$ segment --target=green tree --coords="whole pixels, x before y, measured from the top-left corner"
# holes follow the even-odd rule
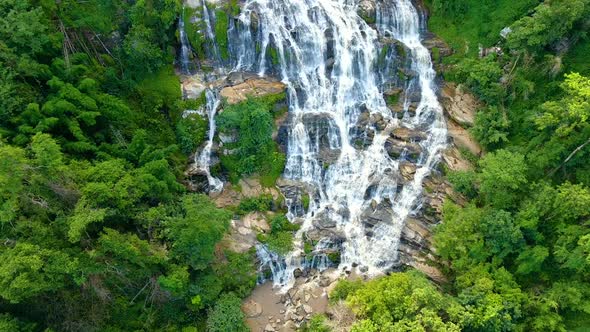
[[[78,260],[61,251],[50,249],[46,249],[34,244],[18,242],[14,247],[0,249],[0,297],[12,303],[18,303],[42,294],[59,290],[75,282],[81,284],[84,278],[79,272]]]
[[[207,320],[207,332],[248,332],[249,330],[244,321],[244,315],[240,309],[241,301],[237,296],[231,293],[226,293],[221,295],[216,304],[209,313]]]
[[[206,196],[202,195],[187,195],[182,200],[181,210],[178,215],[170,218],[166,221],[166,233],[172,244],[172,252],[179,261],[190,266],[195,269],[204,269],[213,259],[215,244],[220,241],[223,235],[229,226],[229,222],[232,214],[228,211],[216,208]]]
[[[373,322],[374,326],[379,327],[374,331],[461,331],[463,317],[461,313],[465,310],[452,297],[442,294],[422,275],[415,271],[401,273],[395,273],[389,276],[370,281],[348,295],[347,302],[360,319],[368,319]],[[360,327],[356,327],[358,331],[363,331]]]
[[[508,208],[514,205],[520,192],[522,192],[527,182],[526,176],[527,168],[524,158],[521,154],[510,152],[506,150],[500,150],[487,154],[479,163],[481,171],[477,176],[480,194],[484,197],[485,202],[490,204],[497,208]]]

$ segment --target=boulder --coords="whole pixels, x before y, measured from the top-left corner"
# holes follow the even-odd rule
[[[361,0],[359,3],[358,9],[358,13],[361,18],[362,18],[370,24],[375,22],[376,16],[376,2],[373,0]]]
[[[417,168],[415,164],[407,162],[401,162],[399,166],[400,173],[405,180],[410,181],[413,179]]]
[[[396,158],[403,153],[401,152],[407,151],[411,155],[417,156],[423,151],[419,144],[407,142],[402,140],[396,139],[390,136],[385,143],[385,149],[392,158]]]
[[[261,304],[252,300],[249,300],[249,301],[242,304],[242,310],[246,316],[248,318],[252,318],[257,317],[261,315],[263,311]]]
[[[199,75],[190,76],[185,78],[181,83],[182,94],[185,99],[199,99],[204,91],[205,91],[207,87],[203,79]]]
[[[326,209],[317,213],[317,214],[312,223],[314,227],[321,229],[327,229],[336,227],[336,222],[331,216],[333,212],[327,209]]]
[[[226,87],[221,90],[220,95],[221,97],[226,99],[229,104],[234,104],[246,100],[248,96],[257,97],[281,93],[285,91],[285,84],[278,81],[267,78],[253,78],[247,80],[242,83],[235,85]]]
[[[449,45],[445,41],[431,33],[427,33],[426,38],[421,43],[434,54],[443,57],[450,56],[453,52]],[[438,51],[433,51],[436,49]],[[438,60],[437,58],[433,60]]]
[[[451,83],[447,83],[443,88],[441,94],[441,100],[445,111],[449,118],[462,125],[472,126],[474,124],[476,112],[480,105],[476,98],[471,94],[460,87],[458,87]]]
[[[363,211],[360,217],[366,228],[370,230],[375,226],[380,223],[391,223],[393,214],[392,206],[390,201],[386,199],[382,201],[377,204],[373,204]]]
[[[426,134],[424,132],[404,127],[398,127],[393,130],[392,135],[395,138],[405,141],[418,141],[422,140],[426,138]]]

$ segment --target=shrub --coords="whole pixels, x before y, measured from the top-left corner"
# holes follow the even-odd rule
[[[239,137],[236,142],[227,144],[228,149],[235,150],[233,154],[222,156],[221,163],[228,172],[231,182],[237,182],[240,177],[258,172],[261,176],[261,183],[267,187],[273,185],[282,172],[285,162],[285,155],[279,152],[276,144],[272,139],[273,125],[273,109],[276,103],[285,98],[283,93],[259,98],[251,98],[238,104],[226,105],[223,113],[217,117],[219,132],[228,134],[239,133]]]
[[[207,322],[207,332],[250,332],[244,321],[244,315],[240,308],[241,304],[241,299],[232,293],[224,293],[219,299],[213,309],[209,311]]]

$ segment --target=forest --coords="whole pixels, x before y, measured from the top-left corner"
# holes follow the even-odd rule
[[[249,331],[240,306],[257,284],[256,252],[236,253],[218,246],[234,217],[250,211],[276,211],[270,233],[258,238],[278,253],[291,251],[291,237],[298,227],[289,223],[279,202],[264,196],[227,208],[217,208],[206,194],[187,190],[185,170],[190,156],[206,139],[207,121],[201,117],[183,117],[183,110],[200,108],[205,100],[184,100],[174,66],[179,45],[178,24],[183,5],[180,0],[90,1],[0,0],[0,331],[151,331],[214,332]],[[446,171],[445,177],[469,202],[463,206],[446,201],[441,224],[433,231],[437,261],[432,263],[444,273],[447,282],[437,284],[412,268],[368,281],[341,280],[330,296],[331,304],[343,303],[355,314],[353,332],[411,331],[590,331],[590,114],[590,0],[425,0],[429,30],[451,46],[453,55],[433,58],[441,79],[464,86],[482,102],[470,131],[486,152],[480,156],[461,151],[477,167],[469,171]],[[240,131],[240,139],[232,146],[238,153],[221,158],[221,170],[233,184],[249,174],[261,173],[264,187],[273,187],[285,166],[285,156],[271,138],[275,119],[284,111],[272,107],[285,98],[284,94],[228,105],[217,120],[221,131]],[[330,331],[330,317],[318,314],[300,328],[304,331]],[[217,38],[227,45],[227,22],[220,20]],[[230,14],[238,10],[236,1],[216,10]],[[480,57],[478,47],[502,49]],[[508,26],[510,31],[504,38],[499,32]]]

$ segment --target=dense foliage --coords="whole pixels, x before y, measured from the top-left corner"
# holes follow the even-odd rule
[[[446,78],[470,89],[483,103],[470,130],[487,151],[477,162],[473,171],[452,172],[447,174],[454,187],[470,201],[463,206],[448,202],[444,205],[443,222],[435,230],[434,243],[442,271],[447,279],[440,289],[415,271],[399,273],[369,282],[341,282],[332,294],[332,298],[344,300],[359,318],[352,331],[587,331],[590,327],[589,277],[590,265],[590,164],[590,130],[588,123],[590,108],[589,48],[590,2],[586,0],[506,1],[432,0],[427,2],[430,10],[430,28],[453,47],[455,54],[445,59],[442,66]],[[502,51],[483,57],[478,57],[478,45],[499,47]],[[506,38],[500,37],[500,30],[508,26]]]
[[[232,213],[215,207],[206,196],[187,193],[181,182],[187,158],[204,139],[207,122],[197,115],[181,116],[183,109],[196,109],[203,101],[182,101],[179,82],[171,67],[174,57],[176,23],[182,3],[175,0],[141,0],[133,2],[0,0],[0,330],[5,331],[160,331],[236,331],[244,327],[239,306],[241,298],[249,294],[256,281],[252,253],[240,254],[219,250],[218,243],[228,228]]]
[[[285,98],[284,94],[261,97],[251,98],[239,103],[225,105],[224,110],[217,118],[220,133],[238,138],[234,141],[227,144],[227,148],[234,151],[232,153],[222,157],[220,161],[229,174],[229,179],[235,183],[240,177],[256,173],[260,175],[262,184],[266,186],[272,186],[281,174],[285,164],[285,155],[279,151],[276,143],[272,138],[274,123],[273,119],[281,114],[284,110],[276,107],[277,103]]]
[[[443,221],[435,232],[434,243],[448,281],[441,292],[414,271],[396,274],[364,284],[344,283],[335,290],[334,297],[345,299],[361,320],[354,326],[353,331],[544,331],[587,330],[590,326],[589,277],[590,197],[589,179],[590,133],[587,120],[590,113],[590,80],[586,75],[590,65],[578,49],[587,49],[590,18],[590,2],[585,0],[567,0],[506,2],[455,0],[429,2],[432,17],[430,27],[450,43],[457,53],[444,61],[445,76],[467,87],[485,104],[479,111],[471,131],[488,151],[478,162],[475,170],[450,173],[448,177],[457,190],[471,200],[464,207],[448,202],[444,208]],[[478,45],[501,47],[502,52],[479,58],[473,49]],[[510,27],[505,40],[500,37],[500,29]]]

